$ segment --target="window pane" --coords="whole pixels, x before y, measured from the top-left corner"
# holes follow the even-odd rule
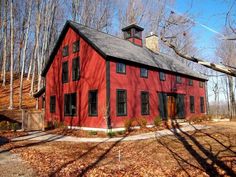
[[[117,90],[117,115],[126,115],[127,113],[127,95],[126,90]]]
[[[141,77],[148,77],[148,70],[145,68],[140,68],[140,73]]]
[[[181,83],[181,76],[176,76],[176,81],[177,83]]]
[[[63,57],[64,57],[69,55],[69,49],[68,44],[67,46],[63,47],[62,53]]]
[[[73,93],[69,94],[65,94],[64,97],[64,115],[67,116],[72,116],[76,115],[76,93]]]
[[[193,80],[191,79],[189,79],[189,85],[192,86],[193,84]]]
[[[80,41],[79,40],[73,43],[73,53],[78,52],[80,48]]]
[[[55,96],[51,96],[50,99],[50,113],[55,113],[56,101],[56,97]]]
[[[149,93],[147,92],[141,92],[141,114],[144,115],[148,115],[149,113]]]
[[[194,96],[190,96],[190,112],[193,113],[195,112],[194,100]]]
[[[116,65],[116,69],[117,73],[125,73],[126,71],[126,65],[122,63],[117,63]]]
[[[79,80],[80,71],[80,67],[79,60],[80,62],[79,58],[74,58],[72,64],[72,79],[73,81],[78,80]]]
[[[200,97],[200,107],[201,113],[204,113],[205,112],[204,107],[204,97]]]
[[[161,82],[162,81],[166,80],[165,79],[165,73],[164,72],[160,72],[159,74]]]
[[[66,61],[67,62],[63,62],[62,67],[62,82],[64,83],[68,82],[68,62]]]
[[[94,91],[89,91],[89,107],[88,105],[89,109],[89,115],[97,115],[97,90],[92,90]]]

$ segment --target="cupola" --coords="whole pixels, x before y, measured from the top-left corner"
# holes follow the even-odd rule
[[[136,45],[140,46],[144,45],[142,43],[142,31],[145,30],[141,27],[135,24],[132,24],[128,26],[123,28],[122,30],[124,34],[124,39],[128,40]]]

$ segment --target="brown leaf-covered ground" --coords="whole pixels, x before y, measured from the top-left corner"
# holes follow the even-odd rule
[[[235,176],[236,170],[236,122],[210,123],[212,128],[205,130],[185,133],[185,132],[178,133],[174,130],[174,136],[162,137],[162,138],[138,141],[127,142],[99,143],[80,143],[58,142],[34,142],[30,141],[26,142],[10,143],[1,147],[5,149],[18,154],[32,166],[38,174],[38,176],[127,176]],[[120,162],[119,160],[120,153]]]

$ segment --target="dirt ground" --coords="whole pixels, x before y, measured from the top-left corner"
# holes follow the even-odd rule
[[[160,138],[147,140],[127,142],[99,143],[80,143],[58,142],[34,142],[30,141],[14,143],[9,143],[1,146],[6,150],[17,154],[30,165],[34,169],[38,176],[110,176],[236,176],[236,122],[218,122],[216,123],[208,123],[212,128],[205,130],[190,132],[187,133],[183,132],[177,133],[177,128],[173,130],[174,136],[168,136]]]

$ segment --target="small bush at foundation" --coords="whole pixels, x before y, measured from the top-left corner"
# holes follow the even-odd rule
[[[89,135],[97,135],[97,131],[89,131]]]
[[[122,131],[118,131],[117,134],[120,135],[124,135],[125,134],[125,130],[120,130]]]
[[[130,131],[132,124],[132,120],[130,119],[126,119],[124,122],[124,126],[126,131]]]
[[[111,138],[115,136],[116,135],[115,132],[109,131],[108,133],[107,131],[107,136]]]
[[[0,124],[0,130],[9,130],[9,122],[5,121],[1,121]]]
[[[161,125],[162,121],[161,117],[160,116],[156,116],[158,117],[155,117],[154,121],[154,125],[157,127],[159,127]]]
[[[147,124],[147,120],[145,118],[141,117],[142,118],[137,118],[136,121],[137,121],[139,126],[143,128],[145,128]]]

